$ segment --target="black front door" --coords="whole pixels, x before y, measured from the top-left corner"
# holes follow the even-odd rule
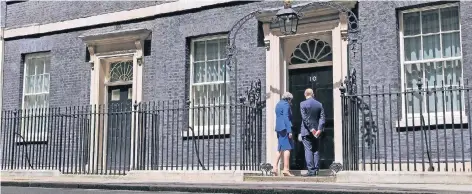
[[[305,89],[312,88],[315,94],[315,98],[322,103],[325,111],[326,118],[325,131],[321,137],[320,146],[320,169],[327,169],[334,160],[334,141],[333,100],[333,79],[332,66],[327,66],[325,67],[319,67],[289,70],[289,91],[293,94],[294,98],[292,101],[292,108],[293,116],[292,120],[294,141],[295,147],[291,155],[290,168],[294,170],[305,170],[306,167],[303,144],[298,139],[298,135],[300,132],[301,121],[300,104],[305,99],[304,94]]]
[[[124,85],[122,86],[112,86],[108,87],[108,101],[107,144],[106,150],[107,154],[107,169],[113,171],[110,173],[129,170],[130,162],[131,138],[131,116],[132,104],[131,91],[132,85]]]

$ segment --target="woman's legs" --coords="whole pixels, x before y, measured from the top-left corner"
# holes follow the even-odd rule
[[[285,150],[283,154],[284,163],[284,167],[282,173],[285,175],[289,176],[293,176],[290,172],[289,164],[290,156],[290,150]]]
[[[289,164],[290,154],[290,150],[285,150],[283,154],[284,165],[283,170],[286,172],[290,171],[289,170]]]
[[[279,164],[281,155],[281,151],[277,151],[275,157],[273,173],[276,175],[277,175],[278,171]]]

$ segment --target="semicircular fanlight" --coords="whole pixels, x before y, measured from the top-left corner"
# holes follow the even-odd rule
[[[109,81],[111,82],[122,81],[131,81],[133,78],[133,61],[131,60],[127,61],[123,61],[112,63],[110,65],[110,77]]]
[[[327,61],[331,61],[332,59],[332,50],[330,46],[327,42],[317,39],[308,39],[297,46],[293,52],[290,58],[290,65],[298,64],[315,63]]]

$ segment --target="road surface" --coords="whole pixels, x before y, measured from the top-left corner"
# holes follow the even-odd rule
[[[190,194],[192,193],[182,192],[164,192],[166,191],[158,192],[135,191],[112,190],[107,190],[85,189],[75,189],[53,188],[47,188],[25,187],[14,187],[2,186],[1,189],[1,194],[152,194],[150,193],[157,194]]]

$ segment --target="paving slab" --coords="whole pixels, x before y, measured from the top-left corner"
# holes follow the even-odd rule
[[[336,182],[341,183],[372,183],[381,184],[385,183],[396,184],[410,184],[414,183],[419,184],[455,184],[459,185],[461,184],[468,185],[472,184],[472,172],[412,172],[390,171],[340,171],[336,176]]]

